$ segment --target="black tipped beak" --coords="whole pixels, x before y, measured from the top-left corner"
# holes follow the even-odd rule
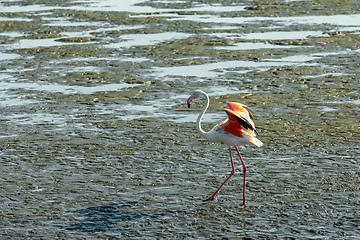
[[[189,109],[192,102],[194,99],[194,95],[192,94],[187,100],[188,107]]]

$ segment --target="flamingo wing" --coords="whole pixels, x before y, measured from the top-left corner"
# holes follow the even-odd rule
[[[248,119],[240,114],[240,113],[234,111],[230,109],[224,109],[228,116],[228,124],[235,125],[240,124],[240,126],[246,129],[249,129],[256,132],[255,128],[251,119]]]
[[[226,102],[228,108],[238,113],[244,117],[252,120],[250,121],[253,121],[254,117],[252,116],[256,115],[256,113],[245,105],[243,104],[238,103],[234,102]]]

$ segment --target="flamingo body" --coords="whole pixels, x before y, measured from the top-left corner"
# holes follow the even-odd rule
[[[254,145],[259,147],[263,145],[263,144],[260,140],[256,138],[256,131],[253,119],[254,112],[242,104],[233,102],[226,102],[228,108],[224,109],[228,118],[224,121],[214,127],[208,132],[203,131],[201,127],[201,121],[203,116],[209,105],[209,98],[207,94],[201,90],[197,90],[189,97],[187,102],[189,107],[193,100],[201,96],[206,97],[206,102],[197,119],[196,126],[199,133],[210,142],[221,142],[229,146],[229,150],[231,162],[232,170],[228,177],[215,192],[210,198],[205,200],[206,201],[213,200],[217,193],[225,183],[235,172],[231,149],[232,145],[236,149],[242,163],[244,175],[243,188],[243,204],[238,207],[242,208],[245,207],[245,189],[246,167],[238,150],[238,146],[246,144]]]

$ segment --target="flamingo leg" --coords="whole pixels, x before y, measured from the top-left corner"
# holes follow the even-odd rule
[[[232,170],[230,174],[226,179],[215,192],[211,197],[203,201],[209,201],[214,200],[215,196],[226,182],[229,180],[232,175],[234,175],[235,171],[235,169],[232,155],[231,148],[230,146],[229,149],[229,150],[231,162]]]
[[[245,184],[246,178],[246,173],[247,169],[243,160],[238,149],[238,147],[235,147],[239,156],[240,159],[243,166],[243,176],[244,174],[243,181],[243,204],[238,206],[240,208],[245,208],[245,190],[246,182]]]

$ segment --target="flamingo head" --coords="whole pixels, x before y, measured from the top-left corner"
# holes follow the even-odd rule
[[[188,106],[189,109],[190,107],[190,106],[194,99],[198,98],[201,94],[203,92],[200,90],[196,90],[195,92],[191,94],[192,95],[188,98],[187,102]]]

